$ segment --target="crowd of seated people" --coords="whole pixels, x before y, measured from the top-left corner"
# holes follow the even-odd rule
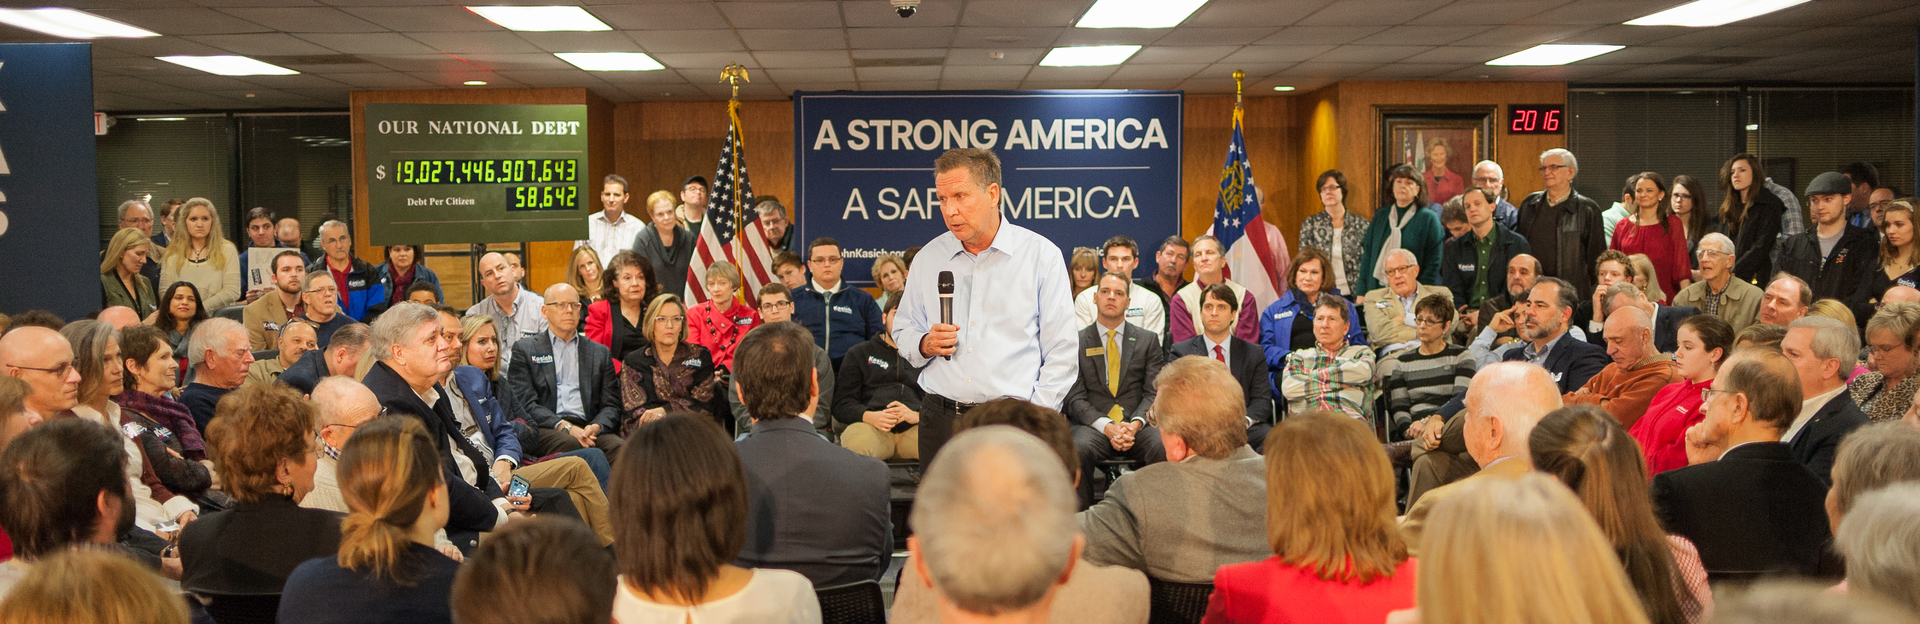
[[[1611,210],[1574,190],[1576,156],[1558,148],[1540,155],[1540,190],[1510,204],[1503,172],[1486,161],[1467,180],[1438,168],[1392,167],[1379,182],[1383,206],[1367,218],[1347,210],[1347,176],[1325,171],[1276,298],[1264,301],[1225,273],[1225,248],[1212,236],[1160,240],[1147,278],[1141,244],[1117,235],[1067,263],[1079,329],[1073,384],[1059,407],[1005,398],[965,412],[937,460],[907,478],[918,483],[907,527],[894,523],[895,464],[918,462],[923,389],[892,333],[913,256],[876,259],[873,294],[843,278],[848,250],[832,239],[797,240],[778,201],[756,206],[778,282],[755,289],[733,263],[713,263],[702,284],[686,284],[688,253],[706,215],[706,180],[648,196],[648,215],[627,215],[627,180],[611,175],[560,283],[531,284],[518,255],[488,252],[478,260],[483,296],[468,310],[451,309],[420,245],[388,245],[378,266],[356,258],[348,225],[327,220],[303,250],[299,228],[261,208],[245,213],[246,250],[225,239],[221,210],[205,199],[184,200],[157,219],[145,202],[126,202],[101,257],[102,310],[81,321],[32,312],[7,319],[0,356],[0,622],[18,612],[80,622],[133,608],[170,623],[254,603],[285,622],[822,621],[818,590],[898,579],[892,616],[904,622],[1024,615],[1061,621],[1145,622],[1168,586],[1202,587],[1204,622],[1600,622],[1689,624],[1750,616],[1795,588],[1753,581],[1782,576],[1839,585],[1844,595],[1798,608],[1875,609],[1920,618],[1915,514],[1920,511],[1920,257],[1912,207],[1859,162],[1817,175],[1800,195],[1773,183],[1750,153],[1726,161],[1713,206],[1698,176],[1633,174]]]

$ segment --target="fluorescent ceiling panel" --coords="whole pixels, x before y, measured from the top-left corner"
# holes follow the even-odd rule
[[[293,75],[301,72],[259,61],[245,56],[219,55],[221,56],[172,56],[156,57],[157,59],[214,74],[226,76],[272,75]]]
[[[1171,28],[1177,26],[1204,4],[1207,0],[1097,0],[1075,25],[1080,28]]]
[[[108,37],[125,38],[158,37],[157,33],[81,11],[65,8],[39,8],[35,9],[0,9],[0,22],[22,28],[69,39],[88,39]]]
[[[1625,25],[1655,26],[1712,27],[1747,19],[1806,3],[1810,0],[1698,0],[1693,2],[1626,22]]]
[[[1551,66],[1564,65],[1618,50],[1625,46],[1616,45],[1566,44],[1544,44],[1486,62],[1488,66]]]
[[[1121,64],[1141,49],[1141,45],[1109,45],[1101,46],[1055,47],[1040,61],[1039,65],[1054,67],[1107,66]]]
[[[648,71],[664,69],[663,65],[645,53],[606,52],[608,53],[558,53],[554,55],[583,70],[592,71]]]
[[[510,30],[537,32],[566,31],[610,31],[611,27],[578,6],[467,6],[469,10],[494,23]]]

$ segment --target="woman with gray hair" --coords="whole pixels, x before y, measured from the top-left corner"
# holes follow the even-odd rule
[[[1876,595],[1893,601],[1911,611],[1920,611],[1920,524],[1913,520],[1920,515],[1920,483],[1901,483],[1864,495],[1840,524],[1835,543],[1846,558],[1846,591]]]
[[[1849,383],[1849,391],[1856,404],[1875,421],[1899,419],[1910,407],[1920,378],[1913,375],[1916,360],[1913,332],[1920,319],[1920,304],[1906,303],[1887,303],[1866,322],[1865,334],[1868,351],[1867,366],[1874,371],[1855,376]]]
[[[74,354],[72,365],[79,373],[78,403],[72,410],[73,415],[121,431],[124,419],[121,408],[110,399],[125,390],[124,367],[121,361],[116,330],[109,324],[91,319],[67,324],[60,333],[72,346]],[[197,517],[199,507],[187,497],[178,496],[155,476],[154,467],[136,436],[127,436],[123,443],[127,461],[126,468],[131,494],[135,503],[135,516],[143,528],[157,531],[171,521],[184,525]],[[199,464],[182,460],[180,463],[205,470]]]

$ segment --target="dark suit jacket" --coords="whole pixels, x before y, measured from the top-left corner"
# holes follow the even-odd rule
[[[1660,305],[1657,309],[1653,335],[1655,347],[1660,353],[1674,353],[1677,349],[1677,329],[1679,324],[1686,319],[1700,313],[1699,309],[1691,306],[1682,306]],[[1603,332],[1587,332],[1589,342],[1604,349],[1606,344]]]
[[[562,419],[555,411],[557,404],[557,377],[553,356],[551,331],[545,330],[514,343],[508,379],[512,394],[532,426],[545,429],[557,428]],[[614,372],[610,349],[577,334],[579,359],[578,372],[584,418],[571,419],[572,424],[579,426],[599,424],[603,433],[617,433],[620,421],[621,401],[618,376]]]
[[[1542,365],[1555,380],[1562,395],[1571,392],[1584,386],[1588,380],[1613,361],[1604,348],[1576,339],[1564,333],[1553,345]],[[1525,346],[1508,351],[1503,357],[1503,361],[1525,361]]]
[[[323,359],[325,350],[316,348],[305,352],[294,364],[290,366],[276,378],[277,382],[292,387],[304,395],[310,395],[318,382],[330,373]]]
[[[1122,357],[1118,396],[1108,390],[1107,367],[1104,351],[1104,328],[1096,322],[1079,331],[1080,354],[1078,375],[1066,398],[1064,413],[1078,424],[1090,426],[1098,419],[1107,416],[1111,408],[1118,403],[1128,419],[1140,418],[1151,406],[1155,396],[1153,381],[1166,361],[1158,338],[1151,332],[1130,323],[1123,323],[1118,337]]]
[[[1823,504],[1828,487],[1794,457],[1788,446],[1774,441],[1736,446],[1718,460],[1656,474],[1649,490],[1656,512],[1667,531],[1693,541],[1710,576],[1738,579],[1776,571],[1812,576],[1828,570],[1830,531]]]
[[[292,570],[310,558],[335,556],[339,545],[342,514],[330,511],[297,507],[288,496],[270,495],[262,500],[235,504],[232,508],[205,516],[183,528],[179,537],[183,590],[226,594],[260,595],[281,593]]]
[[[450,516],[446,527],[453,542],[465,550],[472,535],[478,532],[491,531],[497,522],[498,509],[491,501],[506,496],[492,477],[490,468],[492,461],[471,444],[459,431],[448,394],[443,390],[439,393],[439,401],[430,406],[385,362],[376,362],[362,381],[375,395],[389,414],[405,414],[419,417],[432,437],[440,456],[450,501]],[[454,452],[465,453],[477,469],[479,486],[469,485],[460,474],[453,456]]]
[[[1857,428],[1870,423],[1870,419],[1858,406],[1848,391],[1843,390],[1811,416],[1811,420],[1803,426],[1790,445],[1793,457],[1805,466],[1826,485],[1830,486],[1832,482],[1831,474],[1838,448],[1843,438]]]
[[[1272,423],[1273,412],[1268,371],[1264,350],[1258,345],[1230,335],[1226,352],[1229,367],[1235,378],[1242,384],[1247,402],[1247,416],[1256,423]],[[1172,359],[1188,356],[1214,357],[1207,350],[1205,336],[1201,335],[1174,345],[1171,351]]]
[[[754,422],[750,434],[736,443],[747,474],[749,502],[746,541],[735,564],[742,566],[792,570],[805,576],[817,587],[827,587],[871,579],[879,580],[889,567],[891,552],[891,514],[888,469],[882,461],[853,453],[817,435],[809,419],[796,417]]]

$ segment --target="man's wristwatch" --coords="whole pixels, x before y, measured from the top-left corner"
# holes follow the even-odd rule
[[[558,431],[562,433],[568,433],[573,426],[569,423],[562,421],[558,426]]]

